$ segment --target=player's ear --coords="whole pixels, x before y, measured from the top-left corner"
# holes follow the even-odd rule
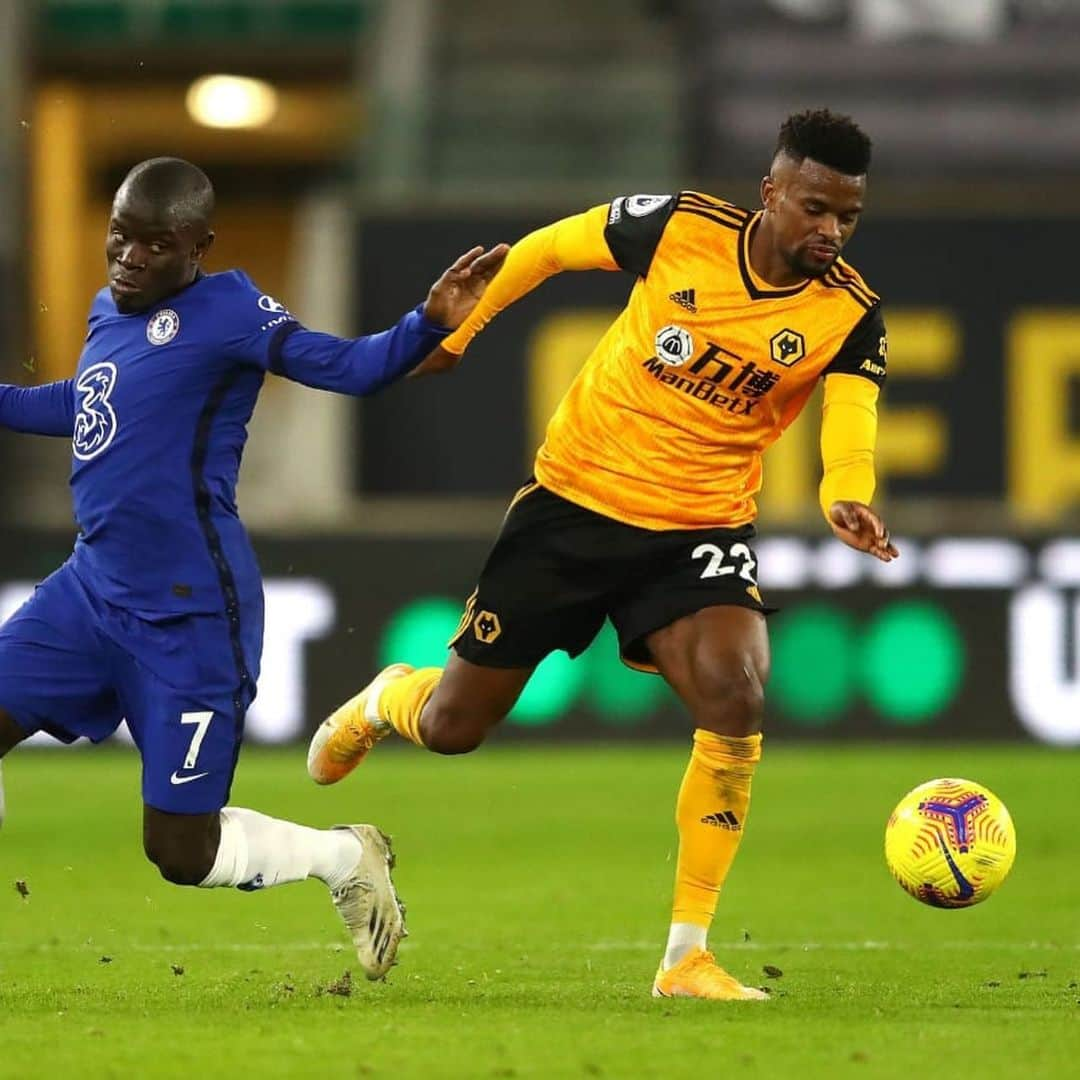
[[[763,207],[767,209],[771,209],[770,204],[776,189],[773,181],[770,175],[766,175],[761,179],[760,192],[761,202]]]
[[[195,243],[192,254],[192,258],[195,263],[200,264],[213,243],[215,238],[214,232],[208,230],[204,237]]]

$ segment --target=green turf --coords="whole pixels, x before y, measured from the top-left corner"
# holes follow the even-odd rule
[[[1080,1049],[1080,862],[1076,859],[1075,755],[1030,747],[804,748],[771,743],[759,773],[748,835],[721,905],[712,945],[735,974],[773,990],[769,1003],[729,1005],[650,999],[648,992],[666,925],[674,850],[673,798],[687,754],[682,747],[496,748],[465,759],[439,759],[405,747],[379,751],[352,781],[324,791],[306,782],[301,753],[245,753],[233,802],[313,824],[373,819],[395,835],[412,933],[387,984],[354,981],[350,997],[326,992],[353,965],[322,886],[314,881],[255,894],[177,889],[161,883],[140,855],[137,763],[128,754],[103,751],[14,754],[5,764],[10,819],[0,834],[0,1076],[103,1076],[702,1077],[1074,1076]],[[949,773],[980,779],[1006,799],[1018,826],[1019,853],[1012,877],[988,904],[964,912],[918,906],[889,879],[881,859],[881,830],[894,800],[915,783]],[[764,964],[784,974],[766,979]]]

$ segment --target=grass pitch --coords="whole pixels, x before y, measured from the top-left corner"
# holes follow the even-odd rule
[[[759,769],[748,832],[721,905],[711,942],[721,961],[742,979],[771,989],[770,1002],[728,1005],[650,999],[650,984],[666,929],[674,854],[673,801],[689,748],[682,746],[547,748],[502,745],[463,759],[440,759],[409,748],[380,749],[353,779],[329,790],[308,783],[301,751],[244,753],[233,802],[312,824],[372,820],[394,835],[412,933],[387,984],[369,984],[359,976],[323,887],[314,881],[253,894],[178,889],[162,883],[141,856],[138,761],[123,751],[16,752],[5,764],[10,819],[0,834],[0,1076],[578,1077],[897,1077],[914,1075],[1046,1078],[1073,1075],[1080,1052],[1080,860],[1076,858],[1075,755],[1031,747],[798,747],[772,742]],[[881,856],[883,823],[896,800],[913,785],[937,775],[965,775],[989,785],[1007,802],[1018,827],[1019,853],[1011,878],[987,904],[967,911],[935,911],[911,901],[889,878]]]

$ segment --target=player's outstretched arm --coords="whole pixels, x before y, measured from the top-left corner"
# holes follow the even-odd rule
[[[359,396],[371,394],[413,370],[452,329],[471,312],[500,267],[507,250],[504,244],[486,252],[479,246],[462,255],[439,278],[429,292],[428,299],[386,331],[349,340],[305,329],[285,314],[284,321],[267,339],[264,327],[237,345],[234,352],[258,359],[268,370],[310,387]]]
[[[821,448],[824,472],[819,492],[821,508],[835,536],[853,548],[866,552],[886,563],[899,555],[882,518],[869,506],[875,488],[874,455],[877,422],[876,403],[879,391],[874,383],[859,376],[836,374],[826,376],[821,438]]]
[[[70,379],[29,387],[22,387],[11,385],[0,385],[0,426],[19,432],[71,438],[74,430],[75,400],[74,380]]]
[[[534,289],[549,277],[566,270],[602,269],[612,271],[619,268],[604,237],[610,207],[605,204],[559,221],[528,234],[511,247],[499,271],[472,310],[454,332],[436,347],[415,374],[443,371],[456,365],[470,342],[498,313]]]

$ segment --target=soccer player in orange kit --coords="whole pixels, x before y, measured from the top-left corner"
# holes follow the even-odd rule
[[[819,380],[824,380],[820,505],[835,536],[886,563],[898,554],[883,521],[871,508],[877,399],[886,369],[886,335],[878,297],[840,256],[863,210],[871,140],[848,118],[818,109],[785,120],[756,213],[697,192],[623,197],[533,232],[518,242],[472,315],[427,358],[428,369],[452,366],[488,320],[553,274],[569,270],[624,270],[636,277],[627,305],[594,349],[551,420],[530,481],[516,494],[459,625],[445,669],[392,665],[323,723],[311,742],[307,768],[317,783],[338,782],[391,730],[438,754],[473,751],[512,707],[539,662],[556,648],[578,656],[610,617],[626,664],[664,676],[694,720],[693,750],[677,799],[679,847],[671,928],[652,994],[724,1000],[761,1000],[766,995],[726,973],[707,950],[707,933],[746,823],[753,773],[761,755],[763,702],[769,667],[766,608],[758,588],[752,543],[763,453],[799,414]]]

